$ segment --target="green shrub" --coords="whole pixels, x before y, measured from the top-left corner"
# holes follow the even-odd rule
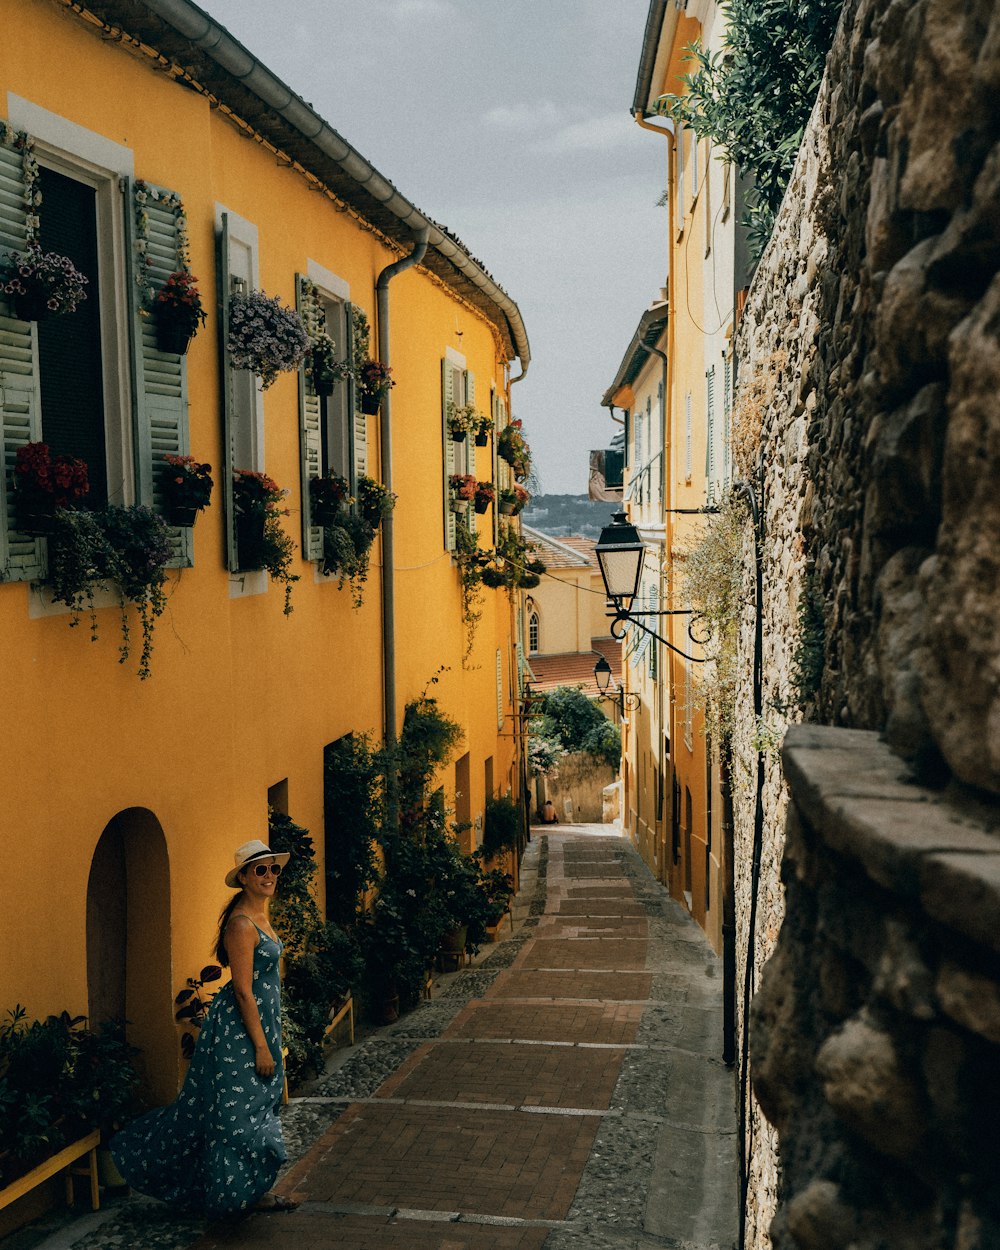
[[[482,851],[489,857],[493,857],[505,850],[516,846],[521,830],[520,810],[517,803],[511,798],[506,796],[486,799]]]

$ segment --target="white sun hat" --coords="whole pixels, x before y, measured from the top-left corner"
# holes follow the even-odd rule
[[[254,839],[243,844],[236,851],[234,856],[235,866],[226,876],[225,883],[228,887],[238,889],[242,887],[238,879],[238,873],[255,860],[265,858],[272,858],[283,867],[287,864],[290,858],[290,853],[286,852],[280,853],[273,852],[266,844],[258,839]]]

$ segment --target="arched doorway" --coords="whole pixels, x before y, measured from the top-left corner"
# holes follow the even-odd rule
[[[142,1052],[137,1060],[145,1095],[155,1103],[169,1102],[176,1094],[179,1051],[173,1026],[170,945],[170,897],[167,847],[162,827],[153,813],[143,808],[129,808],[117,814],[106,826],[94,851],[88,883],[87,926],[88,1015],[94,1028],[109,1019],[126,1019],[128,1040]]]

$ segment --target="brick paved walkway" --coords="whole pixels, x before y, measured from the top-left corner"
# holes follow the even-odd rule
[[[721,965],[690,918],[651,877],[626,839],[609,836],[607,826],[567,826],[535,831],[524,862],[514,934],[448,982],[440,996],[346,1052],[309,1097],[294,1098],[282,1114],[292,1161],[275,1187],[301,1204],[295,1212],[211,1225],[149,1201],[131,1202],[84,1236],[62,1233],[36,1250],[220,1250],[237,1247],[254,1250],[488,1250],[730,1250],[735,1241],[736,1181],[733,1079],[722,1063]]]
[[[704,1108],[719,1124],[706,1124],[697,1097],[709,1080],[731,1095],[731,1078],[716,1057],[721,1047],[720,968],[700,934],[647,873],[627,842],[598,827],[563,827],[557,832],[535,833],[527,865],[536,869],[530,918],[482,966],[460,975],[475,992],[434,1029],[433,1010],[443,1012],[447,998],[418,1011],[393,1032],[410,1040],[410,1049],[376,1090],[352,1102],[282,1179],[278,1189],[302,1203],[292,1215],[257,1216],[228,1230],[213,1228],[196,1249],[336,1246],[341,1250],[542,1250],[732,1245],[736,1176],[724,1174],[732,1163],[731,1098],[709,1098]],[[683,1109],[690,1177],[678,1174],[673,1106]],[[722,1191],[698,1196],[707,1177],[717,1176]]]

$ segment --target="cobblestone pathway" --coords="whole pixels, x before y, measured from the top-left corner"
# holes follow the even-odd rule
[[[732,1076],[721,1063],[721,967],[698,929],[649,874],[628,843],[600,826],[563,826],[556,832],[536,830],[526,858],[515,934],[474,967],[457,974],[443,995],[365,1041],[305,1099],[293,1099],[283,1116],[292,1159],[276,1189],[301,1203],[296,1212],[212,1225],[176,1216],[155,1203],[133,1203],[88,1235],[57,1243],[78,1250],[222,1250],[228,1247],[363,1250],[645,1250],[660,1247],[729,1250],[735,1240],[736,1176]],[[54,1238],[38,1250],[58,1250]]]

